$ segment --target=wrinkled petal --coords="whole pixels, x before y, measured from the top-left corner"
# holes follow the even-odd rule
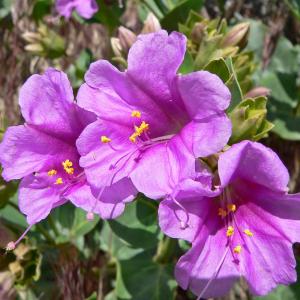
[[[195,157],[205,157],[215,153],[221,150],[225,146],[231,135],[231,122],[225,114],[221,113],[204,119],[192,121],[185,126],[180,132],[181,137],[184,142],[189,148]]]
[[[131,143],[128,139],[131,133],[126,127],[105,121],[97,121],[86,127],[86,128],[77,140],[77,147],[80,154],[81,155],[80,162],[81,167],[85,168],[85,172],[88,181],[93,187],[98,188],[111,185],[114,182],[116,182],[123,178],[128,176],[130,172],[136,163],[134,159],[138,154],[138,150],[135,144]],[[104,135],[113,140],[109,143],[102,143],[100,137]]]
[[[287,170],[280,159],[275,152],[259,143],[247,141],[244,141],[234,145],[228,150],[220,156],[218,166],[219,174],[222,186],[225,186],[233,182],[238,179],[241,180],[246,180],[253,183],[267,187],[273,190],[285,191],[289,180],[289,175]]]
[[[73,102],[73,94],[71,86],[65,73],[51,68],[46,71],[44,75],[33,75],[25,82],[20,91],[20,97],[19,101],[21,108],[22,114],[27,124],[34,125],[39,130],[67,141],[73,142],[82,130],[82,126],[81,122],[78,122],[78,117],[75,104]]]
[[[170,114],[163,110],[159,102],[158,103],[128,78],[127,74],[119,71],[107,61],[101,60],[91,64],[85,76],[86,83],[80,89],[77,97],[79,105],[87,110],[95,112],[100,118],[133,128],[134,121],[140,120],[134,120],[131,116],[132,111],[136,110],[141,112],[142,119],[151,125],[151,135],[164,135],[169,133],[172,128],[170,121]]]
[[[128,56],[128,74],[133,81],[137,84],[145,91],[155,99],[160,99],[160,104],[164,106],[164,109],[172,105],[171,101],[177,101],[180,99],[174,99],[170,89],[177,71],[183,60],[186,48],[186,37],[178,32],[172,32],[169,36],[166,31],[162,30],[155,33],[138,36],[137,40],[130,49]],[[180,105],[180,103],[175,104]]]
[[[4,169],[2,175],[5,180],[18,179],[38,171],[45,170],[49,167],[51,169],[53,164],[60,163],[66,159],[71,159],[75,156],[76,149],[73,147],[59,140],[41,132],[29,126],[19,125],[21,126],[13,126],[8,128],[0,145],[0,161]]]
[[[178,76],[177,83],[178,88],[183,101],[186,108],[189,114],[192,119],[197,118],[199,119],[208,117],[222,111],[226,110],[229,105],[231,99],[231,95],[229,90],[219,77],[213,74],[206,71],[198,71],[190,74]]]
[[[249,285],[251,292],[256,295],[265,295],[278,285],[282,283],[286,285],[296,281],[296,273],[295,269],[296,263],[293,252],[292,241],[289,235],[291,229],[297,229],[299,233],[299,221],[297,227],[290,228],[291,223],[280,220],[253,203],[249,203],[240,206],[236,214],[236,222],[241,230],[250,229],[254,237],[246,237],[239,242],[243,245],[243,249],[239,256],[239,269],[241,273],[246,279]]]
[[[179,136],[174,136],[170,141],[153,146],[145,151],[142,155],[140,160],[137,162],[136,167],[131,174],[130,177],[137,189],[148,197],[153,199],[157,199],[171,193],[177,184],[184,178],[192,177],[195,173],[195,160],[182,141]]]
[[[61,193],[61,189],[56,186],[49,186],[49,181],[46,175],[39,177],[33,176],[35,175],[31,175],[24,178],[21,182],[19,189],[19,205],[21,212],[27,216],[27,221],[29,225],[37,223],[47,217],[52,209],[62,204],[67,201],[60,197]]]
[[[227,238],[223,231],[220,230],[215,233],[213,232],[219,228],[220,224],[212,219],[208,219],[206,223],[201,228],[198,233],[199,237],[190,250],[183,256],[179,260],[175,269],[175,276],[180,286],[184,289],[190,288],[195,295],[199,295],[203,292],[202,298],[218,297],[224,295],[228,292],[240,275],[236,268],[234,267],[230,250],[226,248],[227,242]]]

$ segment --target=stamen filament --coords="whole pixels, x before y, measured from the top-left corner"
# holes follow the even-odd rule
[[[16,247],[20,242],[26,235],[31,228],[34,224],[30,225],[28,227],[18,239],[16,242],[14,242],[12,241],[7,244],[6,249],[7,251],[11,251],[15,249]]]

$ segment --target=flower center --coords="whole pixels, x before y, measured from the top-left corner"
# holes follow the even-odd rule
[[[242,253],[244,245],[247,243],[245,237],[253,237],[254,235],[250,229],[246,228],[242,230],[239,228],[237,220],[235,216],[237,209],[237,205],[233,203],[233,198],[231,194],[231,190],[230,187],[226,187],[220,197],[220,202],[221,206],[218,210],[218,215],[224,222],[225,232],[231,252],[235,259],[234,261],[237,262],[239,261],[238,256]],[[237,241],[241,241],[243,244],[243,246],[236,242]]]

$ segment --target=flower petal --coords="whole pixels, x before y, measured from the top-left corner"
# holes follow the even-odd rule
[[[148,197],[155,199],[161,198],[168,194],[171,194],[174,188],[178,185],[182,178],[186,178],[193,177],[195,173],[195,157],[189,152],[179,136],[175,136],[170,141],[155,145],[152,146],[146,150],[138,161],[135,168],[131,173],[130,177],[137,189]]]
[[[180,286],[184,289],[190,288],[197,296],[203,293],[201,296],[203,298],[218,297],[228,293],[233,284],[239,277],[239,273],[233,264],[230,252],[226,247],[227,243],[227,239],[226,236],[222,230],[217,229],[221,227],[219,223],[211,220],[216,220],[215,217],[207,220],[206,224],[199,231],[197,241],[193,243],[192,248],[183,256],[179,260],[175,269],[175,276]]]
[[[200,71],[192,73],[185,75],[179,75],[177,81],[177,85],[181,96],[185,106],[189,114],[192,119],[196,118],[198,119],[205,118],[220,112],[226,110],[229,105],[231,99],[231,95],[229,90],[219,77],[209,72],[205,71]]]
[[[138,36],[137,40],[130,49],[128,56],[128,74],[143,90],[156,99],[172,100],[172,96],[170,92],[170,88],[177,71],[183,60],[186,48],[186,37],[178,32],[172,32],[169,36],[166,31],[162,30],[157,32],[145,35]]]
[[[79,105],[85,109],[96,113],[99,118],[112,121],[119,124],[133,128],[134,120],[131,116],[132,111],[136,110],[140,112],[142,119],[151,125],[151,135],[157,136],[169,134],[173,128],[170,124],[170,115],[163,110],[160,104],[153,99],[128,78],[127,74],[119,71],[107,61],[100,60],[91,64],[89,69],[85,76],[86,83],[80,89],[77,97]]]
[[[27,123],[33,125],[39,130],[57,137],[64,140],[73,142],[82,130],[82,124],[78,120],[75,104],[73,102],[73,94],[71,86],[65,73],[49,68],[44,75],[33,75],[25,82],[20,91],[20,103],[22,114]]]
[[[256,142],[244,141],[234,145],[228,150],[220,156],[218,164],[219,174],[222,186],[225,186],[237,179],[244,180],[260,185],[264,186],[270,189],[280,191],[285,191],[289,180],[289,175],[287,170],[280,159],[275,152],[261,144]]]
[[[96,189],[105,186],[109,186],[113,183],[118,181],[123,178],[128,176],[130,172],[136,163],[134,159],[139,153],[136,145],[130,142],[128,138],[131,134],[131,131],[127,128],[111,122],[98,120],[86,127],[82,134],[80,136],[77,141],[77,146],[78,150],[81,155],[80,164],[85,170],[88,182]],[[101,136],[105,136],[111,139],[111,143],[101,143]]]
[[[162,231],[167,235],[173,238],[183,239],[192,242],[196,236],[201,226],[203,226],[210,208],[210,202],[203,198],[199,197],[197,198],[191,199],[184,201],[180,201],[180,206],[171,199],[164,200],[160,203],[158,212],[159,216],[159,225]]]
[[[55,138],[37,130],[29,125],[25,126],[21,125],[19,126],[13,126],[8,128],[0,145],[0,161],[4,169],[2,175],[5,180],[18,179],[38,171],[45,170],[49,165],[50,169],[56,162],[60,163],[66,159],[71,159],[75,156],[77,161],[76,148],[73,147]]]
[[[104,219],[109,219],[116,218],[122,214],[125,207],[125,203],[132,201],[137,193],[131,182],[127,179],[123,179],[118,182],[110,187],[105,188],[103,193],[98,199],[97,195],[99,191],[94,191],[94,195],[86,182],[83,182],[73,187],[71,191],[65,196],[75,205],[83,209],[88,212],[93,212],[98,214]]]
[[[221,113],[220,114],[214,115],[204,119],[194,120],[189,123],[182,129],[180,133],[181,137],[184,142],[189,148],[195,157],[205,157],[215,153],[221,150],[226,144],[230,137],[231,133],[231,122],[225,114]]]
[[[27,216],[27,222],[31,225],[39,222],[47,217],[52,209],[66,202],[66,200],[60,198],[61,190],[59,187],[54,186],[50,186],[47,175],[41,175],[37,177],[33,175],[29,175],[24,178],[21,182],[19,190],[19,205],[21,212]]]
[[[96,1],[94,0],[87,0],[83,1],[78,1],[76,7],[78,14],[84,18],[89,19],[98,11],[98,6]]]
[[[246,279],[253,294],[260,295],[264,295],[280,284],[289,284],[296,281],[296,273],[295,269],[296,263],[292,249],[293,242],[289,236],[289,224],[278,219],[254,203],[249,202],[239,207],[236,213],[236,221],[241,231],[248,228],[253,234],[252,238],[245,235],[243,240],[244,244],[242,252],[239,255],[240,262],[239,267],[241,273]],[[299,221],[297,230],[299,230]]]

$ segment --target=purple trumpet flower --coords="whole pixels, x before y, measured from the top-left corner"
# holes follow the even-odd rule
[[[65,17],[66,18],[70,18],[71,15],[74,9],[82,18],[89,19],[98,11],[98,6],[96,1],[94,0],[56,0],[56,9],[60,15]]]
[[[159,220],[160,226],[165,233],[171,237],[184,239],[192,243],[191,249],[179,259],[175,272],[176,278],[181,287],[185,289],[190,288],[199,298],[206,298],[222,296],[227,293],[237,279],[243,277],[247,282],[252,293],[256,295],[264,295],[279,284],[289,284],[296,281],[295,261],[292,244],[300,241],[300,194],[287,194],[287,187],[289,179],[288,171],[275,153],[271,150],[259,143],[245,141],[233,146],[219,157],[218,165],[220,185],[214,190],[209,190],[208,186],[200,182],[189,180],[183,181],[174,194],[161,202],[159,209]]]
[[[19,101],[22,114],[26,122],[24,125],[8,127],[0,147],[0,161],[3,167],[2,175],[5,180],[22,179],[19,191],[19,208],[27,217],[29,227],[47,217],[52,209],[63,204],[69,200],[75,205],[87,211],[87,218],[92,220],[94,211],[104,218],[115,217],[122,213],[125,205],[123,202],[130,201],[134,198],[136,191],[131,183],[125,178],[108,189],[103,190],[100,195],[93,196],[91,189],[87,183],[84,171],[79,165],[79,154],[76,147],[76,140],[84,128],[95,119],[95,115],[82,109],[74,102],[73,91],[66,75],[62,72],[49,68],[44,75],[32,75],[21,88]],[[12,242],[8,248],[14,248],[17,243]]]
[[[85,77],[86,83],[80,89],[78,95],[78,104],[86,110],[94,112],[98,117],[97,121],[87,126],[78,140],[77,145],[81,155],[80,164],[85,170],[89,184],[98,189],[121,179],[129,177],[139,191],[154,199],[158,199],[171,191],[172,183],[189,176],[195,169],[195,158],[207,156],[222,149],[229,139],[231,132],[231,124],[224,111],[229,105],[231,96],[229,90],[217,76],[205,71],[196,72],[186,75],[180,75],[176,73],[184,58],[186,47],[186,39],[184,35],[174,32],[169,35],[162,30],[155,33],[140,35],[129,51],[128,60],[128,70],[122,73],[108,62],[103,60],[97,61],[91,65]],[[176,174],[176,179],[169,175],[172,173]]]

